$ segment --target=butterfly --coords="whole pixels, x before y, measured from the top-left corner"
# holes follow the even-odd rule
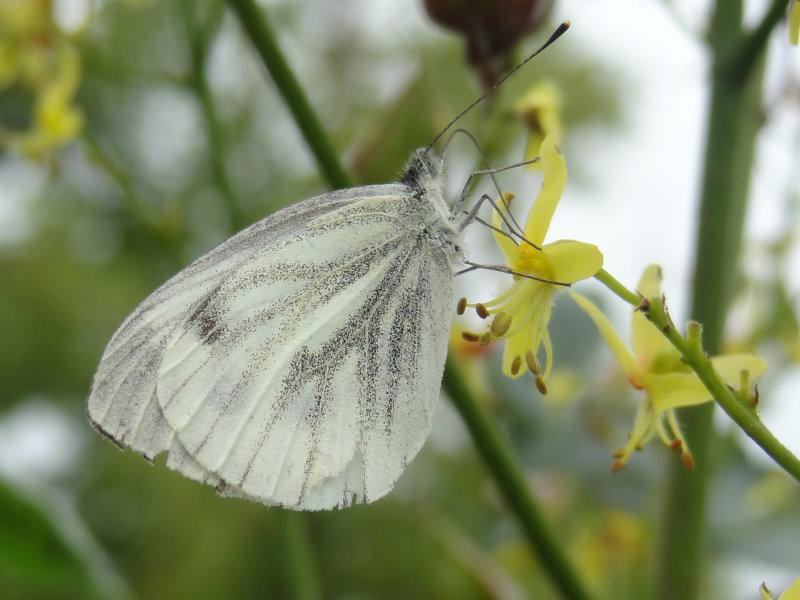
[[[212,485],[222,494],[246,497],[266,504],[313,510],[374,501],[387,493],[427,438],[439,394],[453,306],[454,266],[462,257],[461,232],[467,220],[452,214],[443,197],[442,158],[428,147],[414,153],[399,183],[359,187],[324,194],[287,207],[235,235],[189,265],[145,299],[121,325],[104,351],[87,400],[87,415],[95,428],[122,447],[129,447],[149,459],[168,451],[167,465],[186,476]]]
[[[168,466],[188,477],[214,486],[219,493],[300,510],[320,510],[371,502],[387,494],[426,440],[438,400],[453,312],[454,266],[467,263],[466,272],[481,267],[466,260],[461,232],[477,215],[481,202],[464,211],[465,193],[450,207],[444,197],[443,159],[430,145],[413,153],[398,183],[357,187],[331,192],[296,203],[250,226],[191,263],[146,298],[118,328],[101,357],[85,407],[90,423],[120,448],[131,448],[149,460],[166,451]],[[518,227],[507,221],[508,229],[521,238]],[[523,63],[549,45],[559,33]]]

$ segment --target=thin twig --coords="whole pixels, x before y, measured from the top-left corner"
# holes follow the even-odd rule
[[[182,0],[180,4],[189,43],[191,69],[190,86],[200,102],[208,141],[208,148],[213,180],[224,200],[229,219],[234,230],[239,230],[248,224],[229,178],[225,159],[225,146],[222,126],[217,113],[213,96],[206,73],[208,50],[221,21],[223,13],[221,8],[213,12],[202,27],[194,22],[195,7],[191,0]],[[222,7],[222,4],[215,3],[215,6]]]
[[[229,5],[237,15],[240,23],[284,100],[312,153],[325,180],[335,189],[344,188],[350,186],[350,178],[342,167],[337,154],[302,88],[288,65],[269,25],[266,15],[258,6],[254,0],[228,0]]]
[[[473,441],[507,503],[516,516],[531,546],[534,550],[545,571],[564,598],[579,600],[591,597],[564,555],[546,521],[541,509],[531,494],[529,483],[524,472],[514,457],[511,447],[483,409],[452,359],[448,359],[445,368],[443,386],[446,393],[458,410],[469,430]]]

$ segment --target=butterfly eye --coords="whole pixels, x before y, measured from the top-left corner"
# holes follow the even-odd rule
[[[426,156],[424,160],[426,172],[431,175],[435,174],[436,168],[434,161],[432,157]]]

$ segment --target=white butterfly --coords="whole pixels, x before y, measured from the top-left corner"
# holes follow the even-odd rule
[[[426,147],[414,152],[399,183],[345,189],[305,200],[269,216],[227,240],[185,268],[144,300],[120,326],[103,353],[86,406],[93,427],[121,447],[130,447],[150,460],[167,450],[169,467],[191,478],[213,485],[221,493],[294,509],[317,510],[373,501],[387,494],[426,440],[438,399],[452,318],[454,265],[463,260],[466,272],[482,267],[463,258],[461,232],[473,219],[495,229],[476,215],[487,194],[468,212],[463,210],[464,192],[450,210],[443,196],[442,158],[431,147],[452,125],[568,29],[566,21],[536,50],[457,116]],[[528,242],[506,207],[500,214],[509,230],[498,232]],[[483,267],[511,273],[506,267]],[[491,174],[501,169],[473,173]]]
[[[277,212],[222,243],[174,276],[140,304],[115,333],[102,356],[87,403],[88,418],[98,430],[121,447],[130,447],[150,459],[167,450],[168,466],[186,476],[213,485],[222,494],[246,497],[269,505],[314,510],[374,501],[388,493],[428,436],[439,393],[453,308],[453,267],[461,258],[461,231],[475,213],[465,214],[456,203],[452,214],[443,197],[442,159],[429,147],[414,152],[400,183],[352,188],[314,197]]]

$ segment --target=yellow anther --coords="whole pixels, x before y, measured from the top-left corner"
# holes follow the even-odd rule
[[[684,451],[681,456],[682,463],[687,470],[693,470],[695,466],[693,457],[690,452]]]
[[[498,313],[494,318],[490,326],[491,334],[495,337],[500,338],[508,331],[512,321],[511,316],[504,313]]]
[[[529,369],[534,375],[539,376],[541,375],[541,370],[537,360],[531,350],[527,350],[525,357],[526,363]]]
[[[475,310],[478,316],[482,319],[486,319],[490,314],[489,310],[481,303],[477,303],[475,306]]]
[[[518,375],[521,365],[522,359],[519,355],[515,355],[511,363],[510,367],[510,371],[512,375]]]

